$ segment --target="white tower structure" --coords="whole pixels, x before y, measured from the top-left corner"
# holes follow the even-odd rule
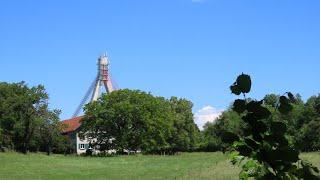
[[[91,94],[91,97],[90,102],[96,101],[101,95],[101,90],[103,86],[106,92],[106,93],[110,93],[113,91],[117,89],[114,85],[111,77],[110,74],[109,68],[110,62],[106,54],[104,54],[98,58],[98,71],[97,75],[95,79],[86,93],[80,104],[76,110],[72,117],[77,117],[82,110],[82,109],[84,105],[88,100]]]
[[[109,62],[108,58],[105,53],[105,55],[99,57],[98,62],[98,74],[96,79],[95,86],[92,96],[91,101],[95,101],[99,98],[100,94],[100,90],[102,86],[104,86],[107,93],[111,93],[114,89],[109,74]]]
[[[66,135],[70,138],[72,147],[73,145],[77,154],[86,153],[86,149],[90,149],[90,141],[86,137],[83,139],[80,138],[78,133],[82,122],[83,116],[79,116],[80,112],[82,112],[83,106],[88,102],[97,101],[101,95],[101,90],[104,86],[106,93],[110,93],[113,91],[118,89],[116,83],[113,83],[112,78],[110,74],[109,67],[109,61],[106,53],[98,58],[98,71],[97,75],[89,88],[86,93],[80,104],[73,115],[71,119],[65,120],[61,122],[66,126],[62,131],[62,134]]]

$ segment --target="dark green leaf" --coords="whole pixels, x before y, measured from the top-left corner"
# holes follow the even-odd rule
[[[292,148],[288,148],[290,149],[280,151],[280,154],[279,154],[283,160],[290,162],[295,162],[299,160],[299,152],[296,150]]]
[[[258,142],[262,142],[263,139],[261,135],[260,136],[260,132],[256,131],[253,130],[252,136],[254,140]]]
[[[286,123],[285,125],[283,122],[272,122],[271,125],[270,129],[272,133],[277,135],[281,135],[285,134],[285,133],[287,129]]]
[[[254,114],[254,118],[257,119],[264,119],[268,118],[271,114],[271,112],[266,108],[262,106],[263,102],[264,101],[250,101],[247,105],[247,109],[248,111],[253,113]]]
[[[273,146],[276,142],[276,140],[273,135],[266,135],[264,138],[265,144],[268,144]]]
[[[266,132],[268,128],[266,124],[265,123],[261,121],[257,121],[257,122],[253,124],[253,127],[254,131],[258,131],[258,132],[262,133]]]
[[[245,145],[241,145],[237,147],[237,151],[238,150],[240,155],[245,156],[249,156],[251,154],[252,150],[249,146]]]
[[[231,86],[230,85],[230,89],[232,93],[236,95],[240,95],[241,93],[241,92],[240,88],[236,85],[235,84]]]
[[[222,135],[222,141],[226,143],[232,143],[239,140],[239,137],[235,134],[231,132],[223,132]]]
[[[280,103],[283,104],[289,104],[290,103],[288,98],[285,96],[280,96]]]
[[[258,143],[252,139],[250,138],[245,138],[245,143],[253,149],[257,149],[258,147]]]
[[[246,104],[245,100],[238,99],[236,100],[235,101],[233,105],[233,110],[238,113],[239,113],[239,114],[244,112],[246,108]]]
[[[251,80],[250,76],[245,74],[242,74],[237,78],[236,82],[239,87],[240,91],[243,93],[249,93],[251,89]]]
[[[257,109],[256,108],[255,114],[258,119],[267,119],[270,115],[271,117],[271,112],[266,108],[261,106]]]
[[[291,112],[293,108],[291,104],[280,104],[279,109],[278,107],[279,112],[286,115],[287,114]]]
[[[291,103],[295,103],[296,102],[296,98],[294,96],[291,92],[288,92],[288,96]]]
[[[289,99],[287,97],[283,96],[281,96],[280,99],[280,105],[278,109],[280,112],[280,113],[284,114],[288,114],[291,110],[292,111],[293,108],[291,104],[290,103]]]
[[[285,148],[283,149],[288,148],[289,144],[288,140],[284,137],[286,136],[277,136],[277,138],[275,138],[278,143],[279,143],[279,147],[281,148]]]
[[[260,108],[263,102],[264,101],[250,101],[247,105],[247,110],[250,112],[256,112],[258,108]]]
[[[250,124],[252,127],[254,123],[258,120],[259,120],[255,115],[254,113],[249,113],[247,114],[242,118],[244,122],[246,122]]]

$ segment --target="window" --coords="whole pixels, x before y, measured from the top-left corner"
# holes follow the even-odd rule
[[[90,143],[88,146],[88,149],[93,149],[92,145]]]
[[[84,150],[85,148],[85,144],[79,144],[79,149]]]

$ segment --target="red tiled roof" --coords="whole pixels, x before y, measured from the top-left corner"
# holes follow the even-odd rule
[[[83,118],[83,116],[79,116],[79,117],[72,118],[67,120],[63,120],[62,122],[63,126],[62,133],[67,133],[72,132],[78,129],[81,125],[81,121]]]

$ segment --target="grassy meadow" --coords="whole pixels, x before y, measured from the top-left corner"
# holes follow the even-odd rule
[[[95,157],[83,157],[56,155],[48,156],[41,154],[30,154],[26,155],[15,153],[0,153],[0,179],[60,179],[146,179],[216,179],[221,180],[226,179],[238,179],[238,175],[240,168],[232,166],[227,156],[220,153],[185,153],[175,156],[148,156],[144,155],[130,156],[108,157],[103,158]],[[320,168],[320,153],[308,153],[301,156],[304,159],[308,160]]]

